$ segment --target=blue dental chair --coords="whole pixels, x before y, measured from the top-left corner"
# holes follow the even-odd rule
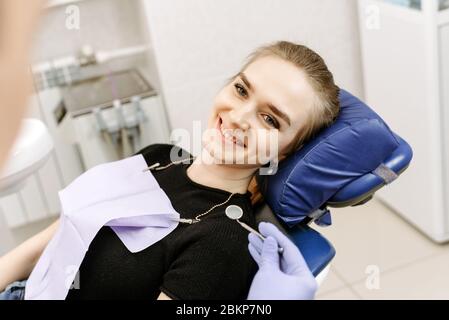
[[[408,166],[412,158],[412,150],[406,142],[390,130],[383,120],[365,104],[345,90],[340,90],[340,98],[341,109],[339,116],[333,124],[319,133],[299,150],[280,163],[275,175],[258,175],[257,179],[261,192],[264,197],[264,202],[256,208],[256,221],[269,221],[276,225],[298,246],[314,276],[317,277],[329,264],[336,252],[331,243],[320,234],[309,226],[312,221],[321,226],[331,225],[331,219],[328,207],[341,207],[362,205],[371,199],[376,191],[395,180]]]

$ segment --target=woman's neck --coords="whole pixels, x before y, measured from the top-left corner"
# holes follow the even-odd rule
[[[201,157],[197,157],[192,164],[188,167],[187,172],[188,177],[193,181],[199,184],[227,191],[233,193],[239,193],[244,194],[247,192],[249,184],[257,168],[240,168],[224,164],[218,164],[214,162],[207,150],[203,149],[202,152]]]

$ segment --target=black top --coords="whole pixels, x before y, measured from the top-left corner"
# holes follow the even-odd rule
[[[66,299],[156,299],[161,291],[173,299],[245,299],[252,279],[257,268],[248,251],[247,231],[236,222],[226,217],[224,211],[229,204],[239,205],[244,211],[244,216],[240,220],[255,228],[255,221],[250,201],[251,192],[234,195],[228,203],[215,209],[203,217],[200,222],[190,225],[181,223],[166,237],[144,250],[137,253],[130,253],[110,227],[103,227],[91,243],[79,271],[79,289],[71,289]],[[176,164],[164,170],[152,172],[156,179],[169,198],[175,210],[184,218],[192,218],[227,199],[231,193],[226,191],[197,184],[187,176],[186,170],[190,164]],[[159,162],[163,165],[170,163],[170,153],[173,145],[155,144],[140,151],[149,165]]]

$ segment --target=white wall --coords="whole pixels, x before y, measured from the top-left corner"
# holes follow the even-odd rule
[[[225,79],[238,71],[244,58],[259,45],[276,40],[287,40],[307,45],[322,55],[334,75],[339,86],[351,91],[356,95],[362,96],[362,80],[356,5],[356,0],[217,0],[211,1],[207,0],[143,0],[145,4],[159,75],[171,122],[173,128],[181,128],[192,129],[192,120],[201,120],[204,127],[215,95],[223,84]]]
[[[146,17],[142,15],[141,2],[137,0],[87,0],[73,3],[79,8],[80,18],[80,29],[69,29],[65,27],[69,14],[65,11],[70,4],[49,8],[43,18],[36,38],[33,59],[34,63],[41,62],[70,55],[76,54],[83,45],[90,44],[95,50],[106,51],[152,43],[147,30]],[[108,67],[112,70],[122,69],[130,67],[138,67],[154,87],[158,88],[157,72],[152,57],[151,50],[148,55],[139,55],[112,61]]]
[[[34,60],[38,61],[62,56],[76,52],[83,44],[90,44],[101,50],[110,50],[128,46],[139,45],[142,37],[142,32],[139,23],[141,22],[135,18],[138,14],[138,2],[134,0],[130,1],[116,0],[87,0],[75,3],[73,4],[79,7],[80,17],[80,29],[69,30],[65,27],[67,15],[66,12],[67,5],[55,7],[48,9],[43,19],[36,41],[37,46],[35,51]]]
[[[145,59],[138,57],[115,63],[132,66],[137,65],[156,88],[162,91],[172,128],[192,129],[192,120],[200,120],[205,125],[214,96],[222,86],[225,80],[239,69],[245,57],[259,45],[281,39],[305,44],[321,54],[333,72],[338,84],[359,96],[363,96],[361,67],[356,7],[356,0],[195,0],[88,0],[75,3],[80,8],[81,30],[69,30],[65,28],[65,6],[50,9],[44,20],[36,42],[34,61],[41,61],[74,53],[84,44],[91,44],[98,50],[109,50],[151,42],[153,50]],[[148,29],[142,14],[147,17]],[[143,2],[145,10],[140,6]]]

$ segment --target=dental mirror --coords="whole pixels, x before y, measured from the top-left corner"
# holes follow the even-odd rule
[[[230,205],[226,208],[225,212],[226,216],[231,219],[233,220],[237,220],[240,219],[243,215],[243,211],[239,206],[235,205]]]
[[[266,238],[264,236],[254,229],[249,226],[245,223],[238,220],[243,217],[243,211],[240,206],[234,205],[230,205],[226,207],[225,212],[226,216],[232,220],[236,220],[241,226],[250,232],[256,234],[263,242]],[[283,248],[279,246],[278,250],[279,254],[283,254]]]

